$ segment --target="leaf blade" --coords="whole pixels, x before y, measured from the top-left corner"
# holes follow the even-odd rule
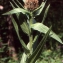
[[[39,15],[40,15],[44,8],[46,3],[46,0],[45,2],[41,2],[43,3],[36,9],[32,12],[34,17],[38,16]]]
[[[28,25],[25,20],[20,26],[23,32],[27,34],[29,36],[30,33]]]
[[[13,17],[12,18],[12,22],[14,26],[16,32],[21,44],[22,44],[22,46],[25,52],[28,53],[29,51],[29,50],[24,42],[21,38],[19,34],[18,26]]]
[[[43,24],[41,23],[35,23],[37,24],[33,24],[32,23],[31,28],[40,32],[40,33],[44,33],[45,34],[48,30],[49,28]],[[62,40],[59,38],[57,34],[55,34],[52,30],[50,33],[50,37],[51,37],[56,40],[60,43],[63,44]]]
[[[35,63],[36,59],[37,61],[38,55],[39,57],[42,51],[42,49],[46,41],[46,40],[48,37],[51,30],[51,27],[44,36],[42,40],[40,42],[36,49],[30,57],[31,58],[29,58],[27,63]]]
[[[16,8],[12,10],[1,15],[7,15],[12,14],[19,13],[22,12],[20,13],[27,15],[25,14],[30,14],[30,12],[28,12],[28,11],[21,8]]]
[[[50,4],[49,4],[46,9],[43,17],[42,23],[44,23],[46,17],[50,6]]]

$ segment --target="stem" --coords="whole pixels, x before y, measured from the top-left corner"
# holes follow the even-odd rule
[[[29,38],[29,46],[30,52],[32,55],[32,49],[33,39],[33,35],[31,34]]]
[[[33,23],[33,18],[32,20],[33,17],[31,12],[31,18],[29,18],[29,32],[30,30],[29,39],[29,44],[28,42],[27,46],[30,51],[30,53],[26,54],[27,53],[23,53],[20,63],[26,63],[27,58],[31,55],[32,55],[33,49],[32,47],[33,43],[33,32],[31,28],[31,24]]]
[[[32,51],[33,47],[32,49],[33,41],[33,32],[31,28],[31,24],[33,24],[33,16],[31,12],[31,18],[29,20],[29,27],[30,31],[29,40],[28,47],[30,51],[31,55],[32,53]]]

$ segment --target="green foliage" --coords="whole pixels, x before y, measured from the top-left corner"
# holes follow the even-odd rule
[[[27,34],[29,36],[30,33],[29,28],[26,22],[26,21],[22,23],[23,24],[19,26],[22,28],[23,32]]]
[[[43,38],[40,42],[36,49],[30,57],[27,62],[28,63],[35,63],[35,62],[40,55],[45,43],[48,37],[51,30],[51,27],[47,32]]]
[[[44,44],[46,43],[47,39],[49,36],[56,40],[62,44],[63,44],[61,40],[58,36],[59,35],[55,34],[52,30],[51,32],[51,27],[50,29],[42,23],[39,23],[34,19],[41,14],[45,6],[46,2],[47,1],[43,2],[42,3],[37,9],[36,9],[32,11],[31,12],[25,9],[21,8],[20,7],[15,1],[13,1],[15,5],[15,6],[11,3],[11,4],[14,9],[10,11],[3,14],[4,15],[6,15],[15,14],[18,20],[18,23],[14,18],[13,16],[12,18],[12,22],[17,35],[23,48],[24,52],[21,59],[20,63],[35,63],[37,59],[38,59],[40,55],[43,50]],[[21,37],[19,33],[19,30],[21,30],[25,33],[27,34],[29,40],[27,46],[24,41]],[[45,34],[41,40],[40,42],[39,40],[39,45],[38,43],[36,47],[34,50],[33,46],[35,42],[36,42],[40,35],[40,34],[44,33]],[[49,11],[50,4],[49,4],[46,9],[44,15],[44,16],[42,21],[44,22],[47,15],[48,9]],[[35,29],[37,33],[38,32],[40,33],[34,36],[33,33]],[[25,19],[26,18],[22,19],[21,17],[23,15],[27,18]],[[48,56],[49,55],[47,51],[46,56]],[[42,60],[44,62],[42,63],[47,63],[47,62]],[[14,6],[18,7],[19,8],[14,8],[16,7]],[[21,19],[19,19],[20,16]],[[50,60],[53,61],[53,59]]]
[[[21,8],[16,8],[8,12],[3,14],[4,15],[6,15],[18,13],[20,12],[26,15],[29,14],[30,14],[30,12],[25,10]]]
[[[49,28],[41,23],[36,23],[34,24],[33,25],[32,23],[31,28],[40,32],[41,33],[46,33],[47,32]],[[57,35],[58,34],[55,34],[52,30],[50,33],[50,37],[54,38],[54,39],[63,44],[61,40]]]
[[[46,0],[45,2],[41,2],[43,3],[36,9],[32,12],[34,17],[38,16],[39,15],[40,15],[44,8],[46,3]]]
[[[58,51],[54,51],[49,49],[50,50],[44,50],[40,56],[40,57],[37,61],[37,63],[39,62],[40,63],[62,63],[62,59],[60,55],[61,55],[59,50],[59,54]]]
[[[22,44],[23,47],[25,52],[29,52],[29,51],[26,45],[22,39],[21,38],[19,34],[19,31],[18,26],[14,19],[15,18],[12,18],[12,22],[14,26],[16,32],[21,44]]]

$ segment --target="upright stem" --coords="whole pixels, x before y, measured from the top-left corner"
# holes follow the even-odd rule
[[[31,55],[32,54],[32,50],[33,38],[33,32],[31,28],[31,24],[33,23],[32,16],[32,12],[31,14],[31,18],[29,20],[29,25],[30,29],[29,27],[30,31],[29,39],[29,43],[28,47],[30,51]]]
[[[30,30],[29,39],[29,44],[28,42],[27,46],[30,51],[31,52],[27,54],[24,52],[21,59],[20,63],[26,63],[27,58],[32,54],[33,50],[32,51],[33,47],[32,49],[33,39],[33,33],[32,35],[33,32],[31,28],[32,27],[30,27],[33,22],[32,21],[32,14],[31,17],[29,20],[29,32]]]
[[[30,54],[32,54],[32,47],[33,41],[33,37],[32,32],[29,38],[29,44]]]

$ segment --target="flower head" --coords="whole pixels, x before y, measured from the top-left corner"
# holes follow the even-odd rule
[[[24,6],[26,10],[27,9],[31,11],[35,9],[39,6],[39,4],[38,0],[26,0],[26,2],[24,2]]]

